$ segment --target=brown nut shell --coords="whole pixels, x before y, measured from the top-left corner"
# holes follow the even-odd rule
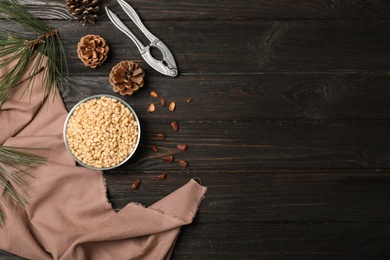
[[[131,188],[134,190],[138,189],[141,183],[141,180],[137,180],[132,184]]]
[[[172,129],[177,132],[179,131],[179,126],[177,122],[178,121],[175,121],[171,122]]]
[[[162,161],[169,163],[172,163],[174,159],[175,158],[171,155],[165,155],[161,157]]]

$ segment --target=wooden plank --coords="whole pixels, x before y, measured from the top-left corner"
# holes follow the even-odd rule
[[[256,223],[224,223],[222,216],[219,223],[194,223],[182,229],[175,248],[172,259],[295,259],[387,259],[390,254],[390,248],[388,244],[390,227],[388,223],[307,223],[303,224],[295,223]]]
[[[168,172],[166,180],[159,180],[156,176],[162,172],[158,170],[152,171],[113,171],[105,173],[108,189],[108,196],[114,208],[119,210],[132,201],[136,201],[148,207],[178,188],[194,177],[199,177],[208,189],[206,196],[201,205],[196,222],[203,225],[216,225],[222,222],[227,225],[249,224],[258,225],[262,223],[272,225],[280,223],[295,223],[299,224],[310,223],[324,224],[329,223],[388,223],[390,216],[390,176],[388,171],[381,172],[348,170],[344,171],[340,170],[326,171],[315,170],[311,171],[279,171],[241,170],[231,171],[223,169],[219,170],[198,170],[194,172],[184,172],[176,171]],[[143,182],[138,190],[132,190],[131,185],[137,178]]]
[[[373,121],[369,123],[357,121],[347,122],[308,121],[298,122],[237,122],[233,123],[225,122],[196,122],[179,120],[180,132],[174,132],[171,127],[170,122],[156,122],[152,123],[141,121],[142,135],[140,146],[133,159],[121,167],[130,170],[135,168],[139,170],[177,170],[181,169],[178,163],[179,159],[187,160],[190,164],[189,168],[182,171],[206,169],[246,170],[255,169],[376,169],[380,170],[388,168],[390,164],[388,149],[390,145],[389,130],[389,121]],[[173,163],[164,163],[161,159],[161,155],[171,154],[176,158]],[[189,147],[188,151],[184,153],[176,149],[177,143],[186,143]],[[168,135],[165,141],[158,140],[155,135],[162,132]],[[158,153],[152,151],[151,145],[156,145],[159,149]]]
[[[178,119],[189,121],[221,121],[249,121],[290,120],[382,120],[390,118],[390,109],[388,100],[390,100],[390,75],[352,74],[348,75],[208,75],[192,75],[180,76],[174,79],[152,75],[145,76],[146,84],[140,91],[133,96],[121,97],[135,108],[140,118],[145,121],[170,121]],[[68,81],[69,93],[63,95],[68,109],[72,108],[77,102],[90,95],[101,94],[119,95],[113,92],[106,76],[95,77],[91,76],[72,76]],[[177,105],[175,112],[169,112],[167,108],[160,105],[160,100],[149,96],[150,90],[154,90],[161,96],[165,96],[170,101],[175,101]],[[147,113],[147,108],[151,102],[156,104],[156,111],[152,113]],[[186,102],[187,97],[193,97],[191,104]]]
[[[150,22],[145,25],[164,41],[173,52],[181,75],[206,74],[262,74],[266,73],[285,74],[310,74],[314,73],[329,74],[373,72],[387,74],[389,56],[387,31],[390,25],[390,20],[380,21],[289,21],[285,22],[273,21],[254,21],[232,22],[207,21],[197,22],[190,21],[176,22]],[[123,59],[142,60],[140,55],[134,44],[126,36],[107,21],[102,21],[101,27],[95,27],[87,32],[97,34],[106,39],[111,49],[109,57],[101,68],[95,70],[85,67],[78,59],[76,53],[78,40],[87,33],[84,29],[73,24],[53,21],[49,24],[55,28],[61,28],[61,33],[70,64],[70,72],[74,75],[103,73],[107,75],[113,66]],[[144,68],[148,74],[158,74],[142,61],[140,66]]]
[[[195,174],[201,178],[208,191],[195,220],[191,225],[182,228],[174,253],[174,259],[235,259],[239,257],[247,259],[257,259],[261,256],[277,258],[290,257],[298,259],[325,256],[335,259],[355,258],[359,256],[374,257],[382,257],[390,253],[390,247],[386,242],[389,238],[389,225],[390,207],[388,203],[390,196],[390,181],[388,172],[383,173],[350,171],[314,172],[286,171],[269,172],[251,171],[199,171]],[[111,200],[118,209],[132,201],[136,201],[148,206],[177,188],[180,183],[185,183],[189,178],[195,176],[176,172],[169,174],[165,181],[155,179],[157,172],[120,172],[106,174]],[[143,183],[138,191],[130,190],[132,180],[141,178]]]
[[[218,74],[228,75],[233,74],[262,74],[266,73],[283,74],[308,74],[317,73],[333,75],[343,73],[364,73],[373,72],[386,74],[388,70],[388,61],[390,57],[388,36],[389,20],[373,21],[245,21],[239,22],[221,21],[203,21],[199,22],[183,21],[150,22],[145,25],[164,41],[173,52],[181,75]],[[59,28],[69,63],[69,68],[72,75],[108,75],[112,67],[122,60],[127,59],[141,61],[141,67],[145,68],[147,75],[159,74],[143,62],[139,52],[130,39],[112,25],[109,21],[104,20],[99,27],[94,27],[86,32],[85,27],[75,26],[73,22],[65,23],[61,21],[50,21],[49,25],[55,28]],[[81,37],[89,33],[97,34],[106,39],[111,51],[109,57],[99,69],[92,69],[83,65],[77,56],[77,44]],[[4,28],[10,29],[15,27],[8,22],[4,22]]]
[[[367,19],[388,19],[390,16],[390,4],[386,1],[329,1],[315,0],[293,1],[276,0],[246,1],[242,1],[238,2],[234,0],[214,1],[200,0],[198,1],[152,1],[130,2],[144,20],[156,19],[161,20],[201,20],[210,19],[215,20],[270,19],[280,20],[281,19],[313,19],[317,20],[322,19],[352,19],[356,20]],[[50,19],[63,19],[67,16],[64,1],[59,0],[55,0],[48,2],[44,0],[19,0],[22,4],[27,6],[31,12],[41,18]],[[106,5],[116,12],[120,11],[119,6],[113,0],[100,6]],[[99,12],[99,17],[104,20],[104,11]],[[99,19],[97,19],[97,25],[99,25]]]

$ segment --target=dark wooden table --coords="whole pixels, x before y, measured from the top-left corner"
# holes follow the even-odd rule
[[[108,75],[114,65],[123,60],[136,60],[145,71],[145,85],[136,95],[124,97],[141,118],[142,139],[134,159],[118,169],[106,172],[108,196],[114,207],[119,210],[132,200],[149,205],[170,193],[193,177],[199,177],[208,190],[194,222],[182,228],[173,255],[173,259],[389,259],[390,253],[390,1],[331,0],[217,1],[204,0],[184,1],[129,1],[150,30],[167,44],[174,54],[179,70],[178,78],[166,77],[156,72],[143,61],[133,42],[113,26],[102,9],[95,24],[81,25],[71,19],[65,8],[65,0],[23,0],[23,4],[35,15],[60,31],[68,59],[70,92],[62,94],[68,109],[84,98],[94,94],[115,94],[108,82]],[[97,34],[106,39],[110,47],[110,55],[103,65],[95,69],[84,67],[76,53],[78,40],[86,34]],[[153,90],[178,104],[174,113],[158,104],[154,113],[147,113],[148,104],[159,101],[148,95]],[[100,2],[116,12],[146,45],[146,40],[114,0]],[[162,162],[160,157],[172,153],[176,160],[170,164]],[[184,153],[175,149],[176,143],[186,143],[190,149]],[[137,178],[143,180],[140,188],[134,191],[130,187]],[[180,132],[172,131],[170,123],[175,120],[179,121]],[[187,160],[190,166],[184,170],[178,163],[179,158]],[[0,252],[1,259],[18,259],[8,253]],[[169,174],[163,182],[155,177],[163,171]],[[158,140],[155,135],[162,132],[167,134],[166,141]],[[10,23],[1,20],[1,27],[14,28]],[[159,153],[152,152],[151,145],[158,145]],[[193,98],[192,103],[186,103],[187,96]]]

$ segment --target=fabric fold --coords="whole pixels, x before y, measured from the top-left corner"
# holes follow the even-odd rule
[[[103,172],[92,170],[78,166],[66,150],[62,137],[63,125],[68,113],[60,96],[55,99],[44,97],[44,89],[41,84],[45,70],[41,70],[35,77],[30,88],[31,92],[21,95],[27,86],[28,80],[20,83],[0,110],[0,125],[4,126],[0,133],[0,145],[35,148],[44,148],[28,151],[46,158],[46,165],[38,165],[31,173],[32,177],[24,176],[31,190],[26,190],[30,196],[27,206],[23,207],[10,200],[2,190],[1,198],[6,203],[7,207],[0,203],[0,207],[6,217],[5,224],[0,231],[0,249],[30,259],[169,259],[181,227],[191,223],[206,192],[206,188],[191,180],[175,191],[149,207],[144,207],[132,201],[118,212],[113,209],[107,198]],[[0,70],[0,77],[8,72],[6,67]],[[19,192],[23,192],[20,188],[15,187]]]

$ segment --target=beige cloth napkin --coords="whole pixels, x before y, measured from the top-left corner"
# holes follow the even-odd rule
[[[169,259],[181,226],[191,223],[206,192],[206,188],[191,180],[176,191],[147,208],[132,202],[118,212],[113,209],[106,196],[105,180],[102,172],[76,166],[75,162],[67,152],[62,139],[62,131],[67,112],[62,100],[58,95],[55,100],[48,98],[42,103],[43,94],[42,81],[43,72],[39,72],[33,82],[31,97],[28,92],[21,96],[29,81],[22,82],[14,91],[0,111],[0,145],[47,148],[43,150],[34,150],[34,153],[44,156],[47,160],[46,165],[39,166],[32,171],[33,178],[25,177],[33,191],[29,191],[28,204],[24,207],[13,202],[0,189],[1,199],[5,201],[8,207],[0,202],[0,206],[6,217],[5,225],[0,231],[0,249],[10,252],[19,256],[32,259]],[[8,72],[10,67],[0,70],[0,76]]]

